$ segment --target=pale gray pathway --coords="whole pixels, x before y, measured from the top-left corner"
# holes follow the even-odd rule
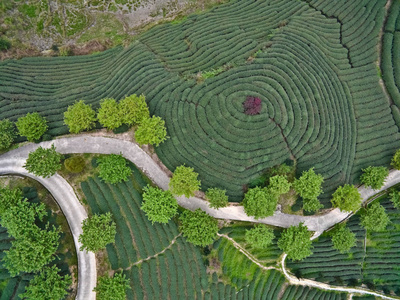
[[[84,153],[121,154],[137,166],[158,186],[164,190],[168,189],[169,177],[151,157],[135,143],[114,138],[85,135],[81,135],[73,137],[62,138],[38,144],[29,144],[8,152],[0,156],[0,174],[18,174],[34,178],[44,185],[56,199],[66,216],[72,232],[77,250],[79,250],[78,236],[82,232],[81,223],[87,216],[83,207],[79,202],[70,185],[60,176],[56,175],[47,179],[40,178],[28,173],[22,167],[29,153],[40,146],[47,148],[54,144],[58,152],[65,154],[70,153]],[[230,206],[225,208],[215,209],[209,207],[207,202],[200,198],[194,197],[177,197],[178,203],[185,208],[193,210],[199,207],[215,218],[237,220],[263,223],[281,227],[287,227],[304,222],[310,231],[316,231],[314,238],[337,223],[349,217],[350,213],[342,212],[337,208],[324,215],[316,216],[302,216],[285,214],[277,211],[273,216],[257,220],[246,215],[242,206]],[[96,283],[96,266],[94,254],[78,251],[78,292],[77,299],[87,300],[96,298],[92,290]],[[391,171],[382,189],[376,191],[362,187],[358,188],[364,201],[367,201],[373,195],[394,185],[400,181],[400,171]]]

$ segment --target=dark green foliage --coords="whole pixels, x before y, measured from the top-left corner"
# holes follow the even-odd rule
[[[346,185],[338,187],[336,191],[333,193],[331,201],[333,207],[336,207],[343,211],[349,212],[353,212],[357,211],[360,207],[362,198],[357,188],[353,185],[344,184]]]
[[[179,196],[184,195],[188,197],[194,196],[194,193],[200,189],[201,182],[197,179],[198,175],[193,168],[182,165],[176,168],[170,181],[169,186],[172,193]]]
[[[79,173],[83,171],[85,167],[86,163],[84,157],[79,155],[77,156],[73,156],[69,158],[65,159],[64,164],[66,170],[72,173]]]
[[[109,277],[108,275],[102,276],[98,278],[98,283],[94,290],[96,293],[96,299],[101,300],[126,300],[126,289],[130,288],[129,283],[124,274],[120,273],[115,273],[114,277]]]
[[[47,131],[48,127],[46,119],[38,114],[37,111],[33,113],[27,113],[26,116],[18,118],[17,123],[16,121],[16,126],[21,136],[26,136],[27,140],[32,142],[40,139],[45,132]]]
[[[89,130],[95,127],[96,115],[95,111],[91,107],[91,105],[85,104],[83,100],[81,100],[76,102],[72,105],[68,106],[68,110],[64,114],[64,122],[69,128],[69,133],[79,133],[84,130]]]
[[[321,208],[323,208],[323,206],[318,199],[319,198],[313,198],[309,199],[303,199],[303,207],[304,211],[308,212],[312,212],[317,211]]]
[[[273,215],[274,211],[275,211],[278,199],[276,193],[272,192],[267,188],[256,187],[248,190],[244,197],[243,202],[244,209],[247,215],[253,216],[257,219],[262,218]]]
[[[312,254],[312,248],[311,233],[307,230],[307,226],[304,226],[302,222],[297,226],[290,226],[289,228],[285,229],[278,241],[278,247],[286,253],[288,258],[292,260],[302,260]]]
[[[59,170],[62,168],[61,161],[63,157],[60,153],[56,152],[56,149],[53,143],[50,148],[45,149],[39,146],[35,151],[29,153],[28,159],[26,161],[24,168],[34,175],[40,176],[45,178],[50,177],[55,174]]]
[[[11,44],[7,39],[1,38],[0,39],[0,51],[9,50],[7,49],[11,48]]]
[[[12,189],[8,187],[3,187],[5,188],[0,188],[0,216],[2,216],[7,209],[15,205],[23,199],[21,190],[17,188]]]
[[[315,173],[314,168],[312,168],[307,171],[303,171],[303,172],[299,179],[294,179],[293,186],[297,193],[304,199],[313,199],[318,197],[322,192],[321,186],[324,181],[323,176]]]
[[[369,205],[366,211],[361,217],[361,224],[366,230],[373,231],[384,231],[386,227],[390,221],[388,216],[385,211],[385,208],[378,203],[380,202],[373,202],[373,203]]]
[[[269,179],[269,190],[274,193],[278,195],[284,194],[290,191],[291,183],[289,183],[286,176],[282,175],[275,175]]]
[[[228,201],[228,197],[226,194],[226,190],[224,190],[217,188],[210,188],[205,192],[206,199],[210,202],[209,206],[212,208],[216,208],[217,209],[219,208],[228,206],[229,202]]]
[[[245,238],[247,243],[251,245],[252,247],[257,248],[264,248],[272,244],[272,242],[274,238],[274,234],[272,229],[263,224],[257,224],[251,229],[246,231]]]
[[[170,191],[164,191],[156,187],[152,187],[149,185],[143,189],[143,202],[141,208],[146,214],[146,215],[151,222],[168,223],[171,218],[175,216],[177,212],[178,206],[177,200],[175,199]]]
[[[119,108],[121,112],[122,116],[122,122],[130,126],[135,125],[139,125],[146,119],[150,118],[149,109],[145,100],[145,96],[143,94],[138,96],[135,94],[128,96],[121,100],[119,104]]]
[[[390,193],[390,201],[392,202],[394,207],[396,208],[400,208],[400,191],[394,190]]]
[[[19,297],[29,300],[39,300],[37,299],[46,300],[62,299],[68,294],[67,290],[72,283],[71,276],[67,275],[63,276],[59,275],[60,270],[54,265],[51,267],[46,267],[41,270],[37,275],[35,275],[26,288],[26,292]]]
[[[14,123],[10,121],[7,119],[0,121],[0,150],[3,150],[9,148],[14,141],[15,137],[16,139],[15,127]]]
[[[165,125],[165,121],[161,117],[153,116],[150,118],[142,119],[141,123],[135,131],[135,139],[139,145],[148,144],[157,146],[163,142],[167,139],[167,134]]]
[[[13,277],[22,272],[34,272],[39,271],[42,267],[55,259],[54,255],[59,245],[60,230],[53,227],[50,231],[47,227],[46,230],[36,230],[30,233],[31,234],[21,239],[17,239],[12,242],[12,246],[9,251],[5,251],[6,254],[3,260],[4,264]]]
[[[115,239],[116,231],[116,223],[112,220],[112,216],[110,212],[100,215],[96,214],[82,221],[82,227],[83,233],[79,236],[79,240],[82,244],[80,250],[83,251],[83,250],[95,252],[105,248],[107,244],[114,243]]]
[[[186,209],[180,216],[180,229],[183,233],[187,240],[187,241],[199,246],[206,246],[212,243],[216,237],[218,229],[217,220],[210,216],[204,211],[198,209],[193,212]]]
[[[100,108],[98,109],[97,118],[101,125],[105,127],[110,130],[116,129],[116,128],[120,127],[123,123],[122,117],[122,113],[115,99],[111,98],[107,98],[100,101]]]
[[[370,166],[364,169],[363,168],[363,173],[360,178],[361,181],[365,186],[370,187],[375,190],[377,190],[381,188],[384,184],[384,182],[389,173],[389,172],[388,168],[382,166],[380,167],[374,167]]]
[[[131,173],[131,169],[127,165],[127,163],[125,159],[122,155],[110,154],[97,159],[98,166],[97,168],[99,172],[99,177],[103,180],[108,183],[114,184],[119,182],[126,181]]]
[[[347,227],[345,223],[340,223],[342,224],[337,224],[331,233],[332,238],[333,248],[337,250],[341,253],[345,253],[349,251],[352,247],[356,246],[356,237],[354,233]]]

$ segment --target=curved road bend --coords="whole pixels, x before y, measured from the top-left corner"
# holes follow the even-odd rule
[[[47,179],[40,178],[30,174],[22,167],[29,153],[40,146],[47,148],[54,144],[58,152],[65,154],[70,153],[82,153],[121,154],[139,168],[158,186],[164,190],[168,189],[169,177],[148,154],[133,142],[107,137],[98,137],[87,135],[79,135],[81,136],[62,138],[37,144],[29,144],[10,151],[0,156],[0,174],[19,174],[36,179],[45,186],[56,199],[63,211],[71,228],[77,250],[79,250],[78,236],[82,232],[81,223],[87,216],[71,187],[61,176],[57,175]],[[310,231],[316,231],[314,238],[319,236],[322,232],[348,217],[350,213],[341,212],[339,209],[335,209],[324,215],[316,216],[302,216],[285,214],[277,211],[273,216],[257,220],[246,215],[242,206],[233,206],[217,209],[210,208],[207,202],[202,199],[195,197],[187,198],[182,196],[177,198],[179,205],[192,210],[200,208],[215,218],[246,221],[263,223],[281,227],[287,227],[304,222]],[[94,299],[95,295],[92,290],[96,283],[96,264],[94,255],[78,251],[78,292],[77,299],[82,300]],[[359,188],[364,202],[375,194],[392,186],[400,181],[400,171],[392,170],[381,189],[376,191],[362,187]]]
[[[74,241],[77,252],[78,264],[78,283],[76,299],[79,300],[95,300],[96,297],[93,289],[96,285],[97,276],[96,271],[96,262],[94,253],[91,252],[79,251],[81,245],[78,241],[78,237],[82,232],[82,221],[87,218],[87,214],[84,208],[80,203],[75,194],[72,188],[64,178],[57,174],[49,178],[44,179],[33,175],[29,173],[22,167],[27,157],[7,158],[0,156],[0,174],[16,174],[30,177],[38,181],[50,192],[61,208],[68,222]]]

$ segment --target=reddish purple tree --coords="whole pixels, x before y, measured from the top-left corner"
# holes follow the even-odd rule
[[[257,97],[249,96],[247,96],[246,101],[243,102],[244,112],[245,114],[250,115],[255,115],[260,113],[261,112],[262,104],[261,99]]]

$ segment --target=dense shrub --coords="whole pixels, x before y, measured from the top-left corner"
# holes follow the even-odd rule
[[[229,202],[228,201],[228,197],[226,194],[226,190],[224,190],[217,188],[210,188],[206,191],[205,195],[210,204],[208,205],[212,208],[216,208],[216,209],[227,206]]]
[[[116,273],[112,278],[106,275],[99,277],[97,285],[94,289],[96,293],[96,300],[126,300],[126,289],[130,288],[128,278],[127,280],[125,276],[122,272],[120,273]]]
[[[10,121],[7,119],[0,121],[0,150],[8,149],[14,141],[14,140],[16,136],[14,123]]]
[[[389,173],[389,172],[388,168],[382,166],[380,167],[375,167],[369,166],[368,168],[362,169],[363,173],[360,178],[361,181],[365,186],[370,187],[375,190],[377,190],[381,188],[384,184],[384,182]]]
[[[256,115],[260,113],[261,111],[262,106],[262,102],[260,98],[251,96],[247,96],[245,101],[243,103],[244,113],[248,115]]]
[[[337,250],[341,253],[345,253],[349,251],[350,249],[356,245],[356,241],[355,233],[354,233],[348,228],[347,228],[345,223],[340,223],[342,224],[337,224],[331,233],[332,238],[333,248]]]
[[[372,231],[384,231],[387,225],[390,221],[390,220],[388,216],[385,211],[385,208],[378,203],[380,202],[375,202],[371,204],[370,204],[367,209],[361,216],[361,225],[366,229]]]
[[[3,38],[0,38],[0,51],[7,50],[10,48],[11,48],[11,43],[7,40]]]
[[[64,165],[67,171],[71,172],[72,173],[79,173],[83,171],[85,167],[86,163],[84,157],[79,155],[80,156],[73,156],[69,158],[64,161]]]

